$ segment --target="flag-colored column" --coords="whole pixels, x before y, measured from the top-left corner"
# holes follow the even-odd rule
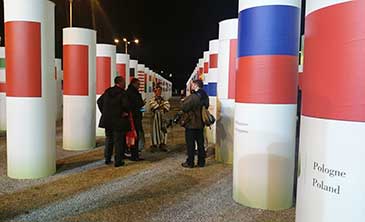
[[[114,78],[117,76],[116,71],[116,46],[107,44],[97,44],[96,49],[96,102],[100,97],[105,91],[105,90],[114,85]],[[105,136],[105,130],[98,127],[100,121],[101,113],[96,104],[96,136]]]
[[[95,107],[96,95],[96,31],[83,28],[65,28],[63,31],[63,46],[64,90],[63,147],[65,150],[79,151],[93,149],[95,146],[96,105]]]
[[[2,132],[6,131],[6,75],[5,56],[5,47],[0,47],[0,132]]]
[[[233,163],[233,154],[234,132],[234,123],[235,91],[236,72],[237,48],[238,24],[238,19],[229,19],[219,23],[219,45],[218,68],[217,95],[217,136],[216,140],[217,142],[215,156],[216,154],[216,160],[231,164]]]
[[[217,91],[218,69],[218,58],[219,44],[219,40],[213,40],[209,42],[209,71],[208,76],[209,100],[210,104],[209,109],[210,113],[216,118],[217,110]],[[216,124],[213,124],[207,131],[207,138],[209,143],[216,144]]]
[[[55,4],[49,1],[41,0],[4,0],[6,47],[6,89],[7,99],[6,103],[7,113],[7,173],[9,177],[17,179],[34,179],[52,175],[56,170],[55,124],[51,98],[53,93],[51,86],[54,79],[54,39],[49,38],[54,30],[54,10]]]
[[[204,89],[209,96],[209,88],[208,81],[209,65],[209,51],[205,51],[203,54],[204,66],[203,73],[203,77]]]
[[[138,76],[138,61],[136,60],[130,60],[130,64],[129,62],[130,66],[129,65],[130,69],[130,79],[129,83],[133,78],[137,78]],[[128,85],[127,86],[128,88]]]
[[[116,67],[118,75],[124,77],[126,82],[126,86],[128,86],[130,81],[130,55],[126,54],[122,54],[118,53],[116,56]]]
[[[56,120],[58,121],[62,119],[63,101],[62,82],[63,78],[62,63],[62,59],[55,59],[55,71],[56,89]]]
[[[365,198],[364,193],[365,179],[364,175],[365,161],[365,143],[364,139],[365,131],[365,105],[364,101],[365,93],[365,34],[364,17],[365,1],[361,0],[348,1],[344,0],[330,0],[326,1],[308,0],[306,4],[306,15],[304,73],[302,97],[303,95],[300,143],[300,168],[299,172],[296,217],[297,222],[315,221],[320,222],[340,222],[344,221],[361,222],[365,221],[365,213],[363,205]]]
[[[204,76],[204,60],[202,57],[200,60],[199,58],[198,67],[199,65],[198,70],[198,79],[203,80]]]
[[[258,0],[254,1],[248,0],[239,0],[238,69],[236,80],[236,92],[234,150],[233,195],[235,202],[254,208],[277,210],[290,208],[292,204],[294,173],[297,88],[298,58],[299,48],[301,0]]]
[[[138,64],[138,78],[140,82],[139,92],[142,94],[142,98],[145,99],[146,97],[144,90],[145,86],[145,65],[143,64]]]

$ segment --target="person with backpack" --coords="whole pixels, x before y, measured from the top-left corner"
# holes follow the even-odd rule
[[[203,89],[203,81],[199,80],[194,80],[192,83],[192,94],[183,100],[182,106],[182,110],[186,116],[184,125],[185,129],[185,136],[187,147],[187,154],[188,156],[186,162],[182,163],[182,167],[189,168],[193,168],[195,159],[195,144],[197,144],[198,150],[198,167],[205,167],[206,159],[206,153],[204,145],[204,132],[205,124],[203,120],[202,113],[203,107],[207,110],[209,107],[209,98],[207,94]]]

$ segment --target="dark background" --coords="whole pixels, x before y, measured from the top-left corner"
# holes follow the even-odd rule
[[[175,89],[180,89],[184,87],[198,60],[208,48],[209,40],[218,38],[218,23],[223,20],[238,17],[238,0],[120,0],[74,0],[73,23],[75,27],[85,27],[97,30],[97,43],[113,43],[114,38],[121,38],[125,37],[129,39],[139,38],[141,42],[138,46],[130,45],[129,50],[131,57],[146,65],[153,70],[160,73],[164,71],[163,76],[173,82]],[[62,28],[69,26],[68,0],[52,0],[56,5],[56,57],[62,57]],[[3,21],[0,22],[0,34],[3,38],[2,46],[4,43]],[[0,19],[3,20],[3,1],[0,1]],[[124,52],[124,44],[118,46],[118,52]],[[306,1],[302,0],[304,9]],[[172,78],[168,77],[171,72]]]

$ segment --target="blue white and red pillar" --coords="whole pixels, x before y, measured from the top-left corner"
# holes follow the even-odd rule
[[[204,89],[208,95],[209,93],[209,86],[208,81],[209,65],[209,51],[205,51],[203,54],[204,66],[203,73],[203,77]]]

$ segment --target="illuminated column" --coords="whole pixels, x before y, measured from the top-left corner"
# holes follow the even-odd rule
[[[64,96],[63,141],[63,148],[66,150],[79,151],[93,149],[95,146],[96,105],[95,107],[96,95],[96,31],[82,28],[66,28],[63,30],[64,82]]]
[[[217,142],[215,156],[216,154],[216,160],[221,161],[225,163],[232,164],[233,162],[234,124],[235,90],[236,74],[237,47],[238,25],[238,19],[229,19],[221,22],[219,26],[219,51],[218,62],[217,101]]]
[[[136,60],[130,60],[130,80],[134,78],[138,78],[138,61]]]
[[[204,54],[203,58],[204,62],[203,76],[204,88],[204,89],[207,93],[209,95],[208,79],[209,67],[209,51],[205,51]]]
[[[6,78],[5,59],[5,49],[4,47],[0,47],[0,132],[5,131],[6,131]]]
[[[56,89],[56,119],[57,121],[62,119],[62,106],[63,101],[62,82],[62,78],[63,80],[62,71],[62,59],[55,59],[55,71]]]
[[[203,80],[204,76],[203,77],[204,73],[204,59],[202,58],[200,59],[199,60],[198,67],[199,65],[198,74],[198,79]]]
[[[259,0],[255,1],[247,0],[239,0],[240,13],[239,18],[238,55],[238,70],[236,78],[236,92],[234,150],[234,169],[233,196],[235,201],[253,208],[276,210],[290,208],[292,204],[295,151],[295,140],[297,101],[297,83],[301,4],[301,0]]]
[[[138,64],[138,78],[140,82],[139,92],[142,94],[142,98],[145,99],[146,97],[144,90],[145,86],[145,65],[143,64]]]
[[[116,76],[116,45],[101,44],[97,44],[96,49],[96,102],[100,97],[105,91],[105,90],[114,85],[114,79]],[[105,136],[105,130],[98,127],[100,121],[101,113],[96,104],[96,136]]]
[[[216,117],[217,111],[217,91],[218,69],[218,58],[219,44],[219,40],[213,40],[209,42],[209,70],[208,77],[209,99],[210,105],[209,110],[211,114],[215,117]],[[207,138],[209,143],[216,144],[216,124],[215,124],[211,126],[211,128],[207,130]]]
[[[365,180],[364,174],[365,118],[364,106],[365,86],[365,34],[364,17],[365,1],[330,0],[326,1],[308,0],[306,4],[306,21],[304,70],[305,74],[303,95],[300,144],[300,164],[296,216],[296,222],[306,222],[310,221],[323,222],[340,222],[344,221],[361,222],[365,221],[365,214],[363,205]]]
[[[54,93],[51,87],[54,81],[54,39],[50,38],[54,35],[54,8],[55,4],[49,1],[41,0],[4,0],[6,47],[6,87],[7,99],[6,103],[7,113],[7,172],[9,177],[19,179],[34,179],[49,176],[55,173],[56,167],[55,124],[51,98]]]
[[[130,55],[126,54],[121,54],[119,52],[116,56],[116,68],[117,72],[120,76],[124,77],[126,82],[126,86],[128,86],[130,81]]]

